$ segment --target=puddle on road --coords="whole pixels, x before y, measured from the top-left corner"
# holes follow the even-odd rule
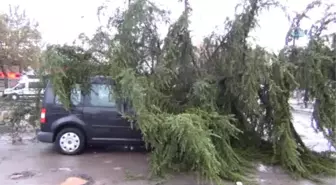
[[[63,167],[61,168],[56,168],[58,169],[54,168],[50,170],[53,172],[60,172],[61,171],[66,172],[70,172],[73,170],[71,168],[67,168]]]
[[[23,171],[21,172],[16,172],[10,175],[9,178],[12,180],[16,180],[21,179],[30,178],[38,174],[37,172],[31,171]]]

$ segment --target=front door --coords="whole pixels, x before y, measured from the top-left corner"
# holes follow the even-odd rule
[[[29,83],[26,83],[26,86],[23,90],[23,94],[22,95],[26,97],[31,97],[32,96],[34,92],[32,88],[30,87],[32,86],[31,82],[27,82]]]
[[[91,91],[89,95],[90,96],[86,96],[85,105],[83,110],[84,114],[84,122],[91,126],[92,134],[92,141],[104,141],[102,142],[109,141],[113,143],[124,143],[122,142],[131,143],[136,143],[141,142],[141,133],[136,129],[131,128],[131,124],[127,120],[123,118],[121,113],[119,111],[115,98],[112,93],[111,86],[106,84],[91,84]]]
[[[14,87],[13,88],[13,94],[15,94],[19,96],[22,96],[24,92],[24,91],[27,87],[27,83],[19,83]]]

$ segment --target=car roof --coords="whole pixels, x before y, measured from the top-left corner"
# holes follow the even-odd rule
[[[115,83],[115,81],[111,78],[113,77],[103,76],[95,76],[90,78],[91,84],[109,84],[114,85]],[[49,78],[47,81],[48,81],[47,83],[47,87],[51,87],[53,85],[50,82]]]

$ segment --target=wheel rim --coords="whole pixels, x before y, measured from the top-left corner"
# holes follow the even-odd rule
[[[17,98],[16,94],[15,96],[14,94],[12,97],[13,100],[16,100]]]
[[[75,151],[79,148],[80,144],[80,140],[79,136],[75,133],[71,132],[66,132],[68,133],[65,133],[60,137],[59,144],[63,151],[70,153]]]

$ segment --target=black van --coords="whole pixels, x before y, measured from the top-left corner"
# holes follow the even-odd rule
[[[113,81],[105,77],[95,77],[91,79],[91,91],[88,93],[82,93],[79,86],[71,91],[71,106],[70,110],[66,110],[60,102],[58,97],[54,93],[51,83],[47,83],[42,104],[40,124],[40,130],[38,133],[38,140],[42,142],[53,143],[58,151],[63,154],[72,155],[81,153],[87,145],[98,144],[127,145],[135,146],[144,144],[140,130],[136,129],[134,124],[123,118],[121,112],[126,111],[130,111],[130,109],[126,102],[116,100],[111,93],[111,89],[113,86]]]

